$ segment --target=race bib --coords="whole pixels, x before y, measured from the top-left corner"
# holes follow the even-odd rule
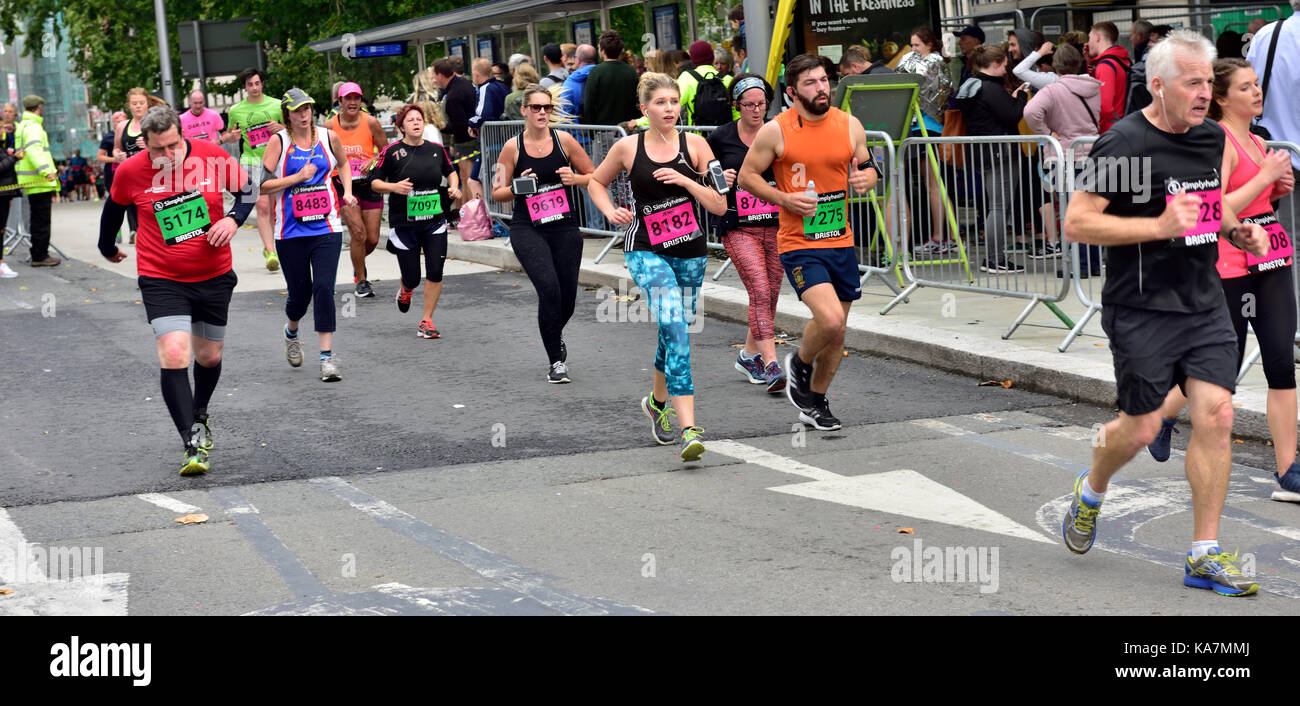
[[[1217,173],[1207,177],[1193,180],[1182,180],[1170,179],[1166,180],[1166,204],[1170,203],[1180,190],[1198,197],[1201,201],[1196,224],[1182,233],[1175,241],[1175,245],[1192,246],[1217,244],[1218,236],[1222,226],[1222,194],[1220,181]]]
[[[541,189],[536,194],[525,197],[525,203],[530,217],[534,225],[541,225],[561,220],[570,212],[570,206],[567,194],[567,190],[562,183]]]
[[[779,207],[766,202],[754,195],[744,190],[736,190],[736,207],[740,224],[750,224],[772,222],[777,222],[779,215]]]
[[[1261,258],[1247,252],[1247,259],[1248,271],[1252,273],[1263,272],[1287,266],[1287,259],[1293,257],[1294,247],[1288,235],[1278,221],[1275,213],[1270,211],[1269,213],[1251,217],[1241,217],[1242,224],[1254,223],[1263,227],[1269,238],[1269,252]]]
[[[823,193],[818,195],[817,211],[813,216],[804,218],[804,234],[807,239],[817,240],[841,236],[845,234],[846,214],[846,191]]]
[[[255,148],[260,147],[266,144],[274,133],[272,132],[269,121],[252,126],[247,129],[247,138],[251,147]]]
[[[153,208],[165,245],[173,246],[204,234],[211,224],[207,203],[197,191],[191,191],[171,197],[153,202]]]
[[[692,240],[702,235],[696,219],[692,201],[686,200],[676,205],[663,208],[645,215],[644,220],[647,230],[647,236],[652,246],[666,248]]]
[[[331,187],[325,183],[316,185],[301,185],[293,187],[290,197],[293,215],[299,222],[304,223],[316,222],[324,220],[332,210],[329,188]]]
[[[418,190],[413,189],[406,197],[407,207],[406,211],[408,220],[414,222],[421,222],[431,220],[442,213],[441,198],[438,189]]]

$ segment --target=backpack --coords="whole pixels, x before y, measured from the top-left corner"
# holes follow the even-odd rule
[[[720,126],[732,121],[732,116],[727,88],[719,75],[715,74],[707,78],[703,77],[691,68],[687,72],[698,81],[697,91],[692,103],[692,121],[693,125],[712,126]]]
[[[1098,67],[1103,62],[1108,62],[1123,76],[1123,80],[1119,81],[1119,85],[1125,87],[1126,91],[1125,101],[1128,98],[1127,93],[1129,86],[1129,79],[1132,72],[1132,67],[1113,55],[1108,55],[1100,58],[1097,63]],[[1120,109],[1113,117],[1115,122],[1126,114],[1125,106],[1122,104]],[[1108,108],[1107,106],[1102,106],[1103,115]],[[1148,93],[1148,102],[1151,99]],[[1145,66],[1142,71],[1145,73]]]
[[[460,209],[460,220],[457,228],[463,241],[487,240],[493,237],[492,222],[483,200],[475,198],[469,201]]]
[[[1131,66],[1127,94],[1125,104],[1125,115],[1130,114],[1146,107],[1152,102],[1152,97],[1146,85],[1147,81],[1144,58]]]

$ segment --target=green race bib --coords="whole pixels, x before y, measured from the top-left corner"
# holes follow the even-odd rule
[[[172,246],[202,235],[207,231],[211,224],[207,203],[199,192],[191,191],[152,203],[156,219],[166,245]]]
[[[804,218],[804,234],[807,239],[816,240],[835,237],[845,234],[846,214],[846,191],[841,191],[819,194],[818,199],[817,211],[813,216]]]
[[[438,189],[431,189],[427,190],[413,190],[406,196],[407,210],[407,218],[411,221],[427,221],[438,215],[442,214],[442,207],[440,195]]]

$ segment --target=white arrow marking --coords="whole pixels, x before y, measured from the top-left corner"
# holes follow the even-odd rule
[[[185,503],[165,495],[156,493],[136,494],[137,498],[168,510],[179,513],[186,514],[199,512],[201,508]]]
[[[127,616],[129,574],[124,573],[102,574],[68,580],[48,579],[44,567],[31,561],[25,537],[4,509],[0,509],[0,579],[4,580],[3,587],[14,592],[0,597],[0,615],[36,616],[46,615]]]
[[[915,471],[906,469],[858,476],[844,476],[730,440],[709,442],[709,450],[779,471],[813,479],[813,482],[767,488],[774,491],[862,508],[1011,536],[1049,544],[1055,543],[1031,529]]]

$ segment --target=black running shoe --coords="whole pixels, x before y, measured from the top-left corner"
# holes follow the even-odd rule
[[[570,383],[570,379],[567,372],[567,367],[563,361],[557,361],[551,365],[548,375],[548,382],[554,384]]]
[[[841,422],[830,412],[828,404],[825,400],[814,402],[811,410],[801,411],[799,417],[800,421],[819,430],[828,431],[841,429]]]
[[[790,402],[802,412],[812,411],[814,400],[810,387],[813,366],[802,362],[796,353],[791,353],[786,355],[785,368],[787,374],[786,395]]]
[[[363,279],[356,283],[355,293],[358,298],[374,297],[374,294],[371,283],[367,280]]]

